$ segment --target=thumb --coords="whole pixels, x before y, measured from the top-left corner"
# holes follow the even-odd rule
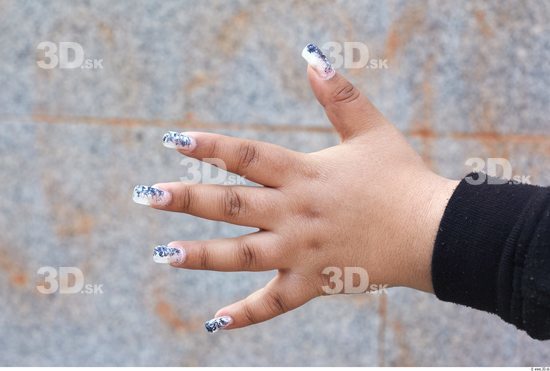
[[[346,79],[340,74],[335,71],[328,59],[316,45],[312,44],[308,44],[302,52],[302,55],[308,63],[308,76],[312,90],[319,102],[325,109],[327,116],[334,126],[343,140],[349,139],[362,133],[376,125],[383,123],[385,120],[382,115],[374,106],[367,97],[362,94]]]

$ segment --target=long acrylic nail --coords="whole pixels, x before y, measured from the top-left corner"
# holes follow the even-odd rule
[[[184,133],[179,133],[174,131],[170,131],[165,133],[163,137],[163,145],[168,148],[177,149],[182,149],[186,150],[191,151],[196,147],[196,143],[195,139],[188,135]]]
[[[186,255],[184,250],[178,247],[175,247],[163,245],[159,245],[154,248],[153,257],[154,262],[161,264],[178,264],[182,263],[185,259]]]
[[[134,188],[133,195],[133,201],[139,204],[145,205],[149,205],[153,204],[158,205],[164,205],[168,203],[171,199],[171,195],[169,192],[153,187],[143,185],[139,185]]]
[[[217,331],[226,327],[233,322],[233,319],[229,316],[220,316],[222,317],[217,317],[205,322],[205,327],[208,332],[213,333],[217,332]]]
[[[326,80],[330,79],[335,75],[335,71],[330,62],[323,52],[315,45],[310,43],[303,49],[302,53],[302,57],[307,61],[309,65],[313,67],[321,79]]]

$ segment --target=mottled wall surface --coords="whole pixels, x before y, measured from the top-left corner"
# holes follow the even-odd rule
[[[436,300],[433,296],[405,289],[392,289],[387,296],[362,295],[324,297],[271,321],[244,329],[209,336],[201,324],[219,309],[262,286],[273,273],[224,273],[177,270],[151,262],[151,247],[176,239],[202,239],[243,234],[247,229],[176,214],[164,213],[135,205],[130,198],[133,185],[178,179],[182,174],[181,157],[160,145],[165,129],[210,131],[274,142],[300,151],[314,151],[337,143],[337,138],[309,88],[300,51],[307,42],[356,41],[368,44],[371,58],[388,59],[388,69],[350,69],[343,71],[400,128],[434,170],[457,179],[469,170],[463,163],[470,157],[502,157],[510,160],[515,174],[529,175],[532,182],[550,186],[550,3],[542,1],[339,1],[335,2],[281,1],[102,1],[0,1],[0,174],[3,193],[0,199],[0,365],[549,365],[550,343],[537,342],[494,316]],[[41,266],[75,266],[82,270],[87,283],[103,284],[103,294],[40,294],[36,288]],[[40,69],[35,62],[42,57],[36,46],[43,41],[75,41],[83,46],[87,58],[103,59],[103,69]]]

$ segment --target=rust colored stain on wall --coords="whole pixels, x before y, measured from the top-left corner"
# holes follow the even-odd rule
[[[179,312],[175,309],[173,305],[164,299],[160,298],[156,301],[155,308],[155,314],[164,322],[171,328],[176,331],[185,332],[202,331],[203,326],[202,325],[204,321],[202,319],[194,318],[189,319],[185,320],[185,314]]]
[[[226,56],[230,56],[238,50],[244,38],[243,36],[248,32],[250,25],[250,12],[246,10],[241,10],[222,25],[216,40],[219,48]]]
[[[61,237],[73,237],[79,235],[85,234],[89,234],[92,232],[94,225],[94,220],[93,216],[85,213],[80,213],[74,217],[66,219],[63,223],[58,224],[56,228],[56,233]]]
[[[487,38],[488,37],[492,37],[494,34],[492,29],[488,23],[486,19],[486,17],[485,13],[481,10],[477,9],[478,10],[474,10],[474,16],[479,28],[482,35]]]
[[[9,254],[6,249],[2,246],[0,249],[0,269],[8,275],[9,279],[9,283],[16,287],[23,288],[27,288],[29,281],[29,279],[23,267],[19,262],[14,255],[14,249],[10,249]]]
[[[29,119],[22,118],[18,119],[23,122],[29,121],[47,124],[81,124],[134,127],[147,126],[152,126],[164,128],[192,128],[210,130],[247,130],[263,132],[292,132],[335,133],[334,129],[330,126],[282,124],[273,125],[260,123],[248,123],[244,124],[234,123],[216,123],[200,121],[191,114],[181,120],[150,119],[132,118],[89,117],[77,116],[60,116],[36,113]],[[493,142],[550,144],[550,134],[542,133],[501,133],[492,129],[467,132],[436,133],[432,130],[421,126],[408,131],[404,131],[403,134],[414,138],[434,139],[441,138],[450,138],[458,140],[481,140],[489,143]]]
[[[410,43],[415,34],[425,34],[426,32],[425,27],[427,15],[427,8],[423,5],[419,3],[415,3],[403,9],[398,17],[391,24],[386,41],[385,54],[390,61],[396,60],[397,55],[403,47]]]

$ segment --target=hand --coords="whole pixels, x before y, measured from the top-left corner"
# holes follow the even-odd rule
[[[182,154],[199,159],[215,157],[224,161],[228,171],[241,175],[265,187],[230,186],[199,184],[191,185],[180,182],[156,184],[153,189],[145,187],[137,197],[157,209],[188,213],[204,218],[260,228],[258,232],[235,238],[204,241],[173,241],[159,253],[161,259],[168,258],[172,266],[190,269],[225,271],[254,271],[277,270],[276,276],[263,288],[242,300],[219,310],[215,317],[224,317],[216,324],[229,329],[239,328],[267,320],[300,306],[313,298],[326,294],[323,286],[330,286],[330,277],[322,272],[327,267],[360,267],[367,270],[370,284],[385,284],[389,286],[406,286],[428,292],[432,291],[430,267],[434,240],[444,209],[457,183],[439,176],[430,171],[404,138],[361,93],[339,74],[327,77],[309,65],[308,75],[312,89],[341,138],[341,144],[315,153],[299,153],[271,144],[199,132],[166,134],[165,142],[168,146],[177,147]]]

